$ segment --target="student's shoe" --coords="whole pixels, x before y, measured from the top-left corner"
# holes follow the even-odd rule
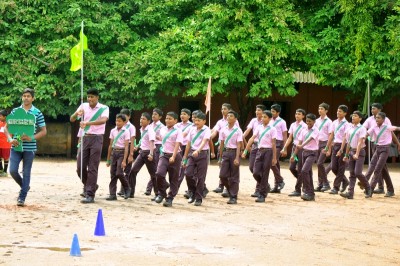
[[[217,188],[213,190],[213,192],[218,193],[222,193],[223,192],[223,188],[219,187],[217,187]]]
[[[202,200],[195,200],[194,205],[195,206],[201,206],[202,204]]]
[[[258,191],[255,191],[252,195],[251,193],[251,197],[256,197],[257,199],[260,195],[260,193]]]
[[[81,203],[85,204],[94,203],[94,198],[89,196],[81,200]]]
[[[275,186],[272,190],[271,189],[269,193],[281,193],[280,189],[276,186],[276,188]]]
[[[357,183],[357,184],[360,188],[362,190],[366,189],[365,188],[359,180]]]
[[[157,203],[161,203],[163,201],[164,197],[160,195],[159,195],[155,198],[155,202]]]
[[[208,187],[204,187],[203,194],[203,198],[207,198],[206,197],[209,192],[210,191],[206,188]]]
[[[117,196],[115,195],[110,195],[105,199],[108,201],[112,201],[117,200]]]
[[[172,207],[172,199],[167,198],[164,202],[163,205],[165,207]]]
[[[124,195],[124,199],[127,199],[131,197],[131,189],[129,188],[127,189],[125,189]],[[132,197],[134,197],[133,194]]]
[[[193,196],[189,198],[188,201],[189,204],[193,203],[195,200]]]
[[[116,194],[119,196],[124,197],[125,196],[125,192],[123,188],[121,187],[120,191]]]
[[[264,197],[260,195],[255,201],[255,202],[260,203],[266,202],[265,201],[265,197]]]
[[[341,197],[349,199],[353,199],[353,195],[352,195],[348,192],[341,192],[340,195]]]
[[[278,184],[278,189],[281,190],[284,188],[285,184],[283,181],[279,183]]]
[[[385,190],[381,188],[377,188],[379,189],[376,189],[372,192],[375,194],[385,194]]]
[[[151,195],[151,191],[147,191],[143,194],[147,196]]]
[[[370,188],[368,189],[366,189],[364,193],[365,193],[365,198],[371,198],[372,196],[372,189]]]
[[[321,192],[322,186],[317,186],[314,190],[314,192]]]
[[[151,201],[155,201],[157,197],[158,196],[154,196],[152,199],[151,197]]]
[[[345,178],[343,181],[342,187],[340,191],[341,192],[345,192],[347,188],[349,185],[349,180],[348,182]]]
[[[315,201],[315,196],[304,193],[301,197],[301,199],[303,199],[305,201]]]
[[[384,196],[385,197],[391,197],[395,196],[395,193],[393,192],[388,191]]]
[[[227,189],[224,189],[224,192],[222,193],[221,194],[222,197],[226,198],[230,197],[229,193]]]
[[[25,204],[24,205],[24,200],[20,199],[18,199],[17,202],[17,206],[23,207]]]
[[[237,204],[237,199],[232,197],[228,200],[227,204]]]
[[[86,195],[85,188],[83,188],[83,191],[80,195],[81,197],[86,198]]]
[[[334,195],[338,194],[338,190],[337,190],[334,188],[330,190],[332,191],[329,192],[329,194],[333,194]]]
[[[330,185],[323,185],[320,191],[323,192],[327,191],[331,189]]]
[[[292,197],[297,197],[301,196],[301,193],[297,191],[294,191],[287,196]]]

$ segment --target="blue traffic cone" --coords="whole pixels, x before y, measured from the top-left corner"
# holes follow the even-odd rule
[[[70,256],[81,256],[80,246],[79,243],[77,234],[74,234],[72,243],[70,251]]]
[[[104,222],[103,219],[102,210],[100,209],[99,208],[97,218],[96,225],[94,233],[95,236],[105,236]]]

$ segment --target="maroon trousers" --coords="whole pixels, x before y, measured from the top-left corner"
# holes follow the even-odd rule
[[[371,162],[369,168],[373,169],[374,173],[371,183],[371,189],[374,190],[377,183],[383,178],[386,183],[388,192],[394,192],[394,188],[392,182],[392,181],[389,175],[383,175],[383,170],[386,164],[387,159],[389,155],[389,149],[390,145],[385,145],[387,146],[376,146],[376,149],[371,160]]]
[[[148,156],[151,152],[148,150],[140,150],[139,154],[132,166],[131,172],[129,173],[129,177],[128,179],[131,190],[131,195],[134,195],[135,191],[136,183],[136,179],[137,175],[141,168],[145,165],[150,175],[151,179],[154,184],[156,184],[156,178],[155,174],[156,168],[157,165],[155,164],[154,159],[151,161],[148,160]],[[155,193],[157,193],[156,186],[155,187]]]
[[[336,175],[333,186],[336,190],[339,190],[341,183],[344,182],[344,183],[349,182],[345,175],[346,162],[343,161],[344,156],[344,152],[342,153],[340,157],[335,156],[340,149],[341,145],[341,143],[334,143],[332,150],[331,158],[332,168],[333,173]],[[346,146],[343,148],[346,149]]]
[[[323,151],[327,144],[327,141],[319,141],[319,146],[317,158],[318,176],[318,186],[320,187],[325,186],[329,186],[329,182],[327,178],[328,172],[330,171],[330,167],[329,169],[325,168],[324,164],[326,160],[326,155]]]
[[[252,174],[256,157],[258,150],[258,148],[257,144],[253,144],[249,156],[249,168],[251,172]],[[259,192],[260,190],[260,185],[257,181],[256,185],[255,192]]]
[[[203,150],[199,153],[197,157],[192,157],[193,149],[188,157],[188,161],[187,166],[185,170],[186,180],[187,181],[189,194],[193,194],[196,200],[202,200],[203,196],[203,192],[205,184],[205,180],[207,172],[208,166],[208,150]]]
[[[350,182],[348,190],[349,194],[353,196],[354,194],[354,189],[356,181],[356,179],[360,179],[359,180],[364,187],[368,190],[370,186],[366,178],[363,174],[362,172],[366,153],[365,148],[361,149],[357,160],[354,160],[353,156],[356,152],[356,149],[352,149],[350,152],[349,157],[350,155],[349,164],[349,170],[350,174],[349,178]]]
[[[164,153],[160,155],[157,167],[156,175],[156,179],[158,190],[158,194],[165,198],[174,199],[178,191],[178,183],[179,175],[182,159],[180,153],[177,153],[174,163],[171,164],[169,161],[172,156],[172,153]],[[167,197],[166,191],[168,187],[168,183],[166,181],[166,176],[168,172],[170,187]]]
[[[290,171],[297,180],[295,186],[295,191],[300,192],[301,192],[301,188],[303,183],[302,180],[302,176],[298,173],[301,172],[302,167],[303,155],[303,149],[299,150],[297,155],[298,161],[296,161],[290,162],[289,169]],[[292,155],[295,150],[296,146],[294,145],[293,144],[292,151]]]
[[[124,150],[113,150],[111,156],[111,161],[110,170],[111,180],[109,186],[109,191],[110,195],[116,195],[117,185],[117,181],[120,180],[123,188],[126,190],[129,188],[129,185],[123,169],[121,165],[122,165],[123,160],[124,156]]]
[[[282,150],[284,143],[283,145],[283,141],[277,140],[276,141],[276,157],[277,162],[275,166],[271,166],[275,179],[275,187],[277,187],[279,183],[283,182],[283,177],[281,176],[280,169],[280,165],[279,161],[280,155],[280,151]]]
[[[182,182],[183,182],[185,169],[184,169],[182,165],[181,165],[179,170],[178,187],[178,191],[180,187]],[[180,148],[181,149],[180,154],[181,158],[183,158],[185,152],[186,146],[187,145],[181,145]]]
[[[378,181],[378,185],[380,189],[384,189],[383,179],[384,180],[390,178],[390,176],[388,170],[386,162],[382,170],[382,176],[383,178],[379,180]],[[369,181],[374,171],[374,169],[370,167],[369,167],[365,176],[367,180],[368,181]],[[373,143],[371,143],[371,148],[372,154],[374,154],[376,149],[376,145]]]
[[[301,179],[303,182],[304,193],[314,196],[315,195],[314,190],[313,183],[312,170],[312,166],[315,161],[317,157],[318,151],[316,150],[303,150],[302,156],[303,158],[302,160],[303,162],[300,174],[300,178],[297,180]]]
[[[267,197],[268,191],[267,193],[269,173],[271,169],[273,156],[273,152],[272,149],[268,148],[260,148],[257,153],[254,165],[253,172],[253,176],[257,182],[258,183],[260,184],[260,195],[263,197]]]
[[[237,167],[234,163],[234,161],[236,157],[236,149],[230,149],[232,150],[227,150],[223,152],[222,156],[222,160],[221,164],[219,177],[224,186],[226,187],[229,193],[230,197],[235,198],[237,198],[237,196],[239,189],[240,176],[239,165]]]
[[[155,148],[153,151],[153,162],[155,163],[155,167],[157,167],[159,158],[160,156],[160,149],[162,145],[161,144],[157,144],[156,143]],[[150,177],[150,181],[149,179],[146,189],[146,191],[151,192],[151,191],[154,187],[154,192],[157,196],[157,190],[155,189],[153,181],[154,181],[152,177]]]
[[[82,155],[79,149],[77,160],[77,171],[78,175],[81,179],[87,196],[91,197],[95,197],[96,187],[98,176],[98,170],[100,162],[103,143],[103,135],[85,135],[82,139],[81,143],[82,145]],[[81,155],[82,157],[82,166],[81,163]],[[82,177],[81,174],[81,168],[82,170]]]

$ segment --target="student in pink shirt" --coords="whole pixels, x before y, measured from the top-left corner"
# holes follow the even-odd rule
[[[303,150],[302,155],[302,166],[301,170],[299,174],[299,179],[301,179],[303,183],[304,194],[300,197],[305,201],[314,201],[315,197],[312,174],[312,164],[316,161],[318,152],[318,129],[315,125],[316,116],[310,112],[306,117],[307,128],[302,130],[299,137],[299,142],[295,150],[290,159],[291,162],[294,161],[300,150]]]
[[[109,186],[109,196],[105,199],[110,201],[117,200],[116,192],[117,188],[117,182],[119,179],[125,192],[124,197],[126,199],[128,199],[131,193],[127,179],[124,173],[129,152],[128,153],[129,147],[130,133],[125,127],[126,120],[126,116],[123,114],[118,114],[116,117],[116,127],[111,130],[110,135],[110,142],[108,150],[106,167],[111,167],[110,170],[111,180]]]
[[[239,126],[235,126],[238,115],[235,111],[232,110],[228,112],[227,118],[228,126],[224,128],[220,131],[220,139],[221,141],[219,161],[220,168],[220,172],[219,176],[223,185],[227,188],[230,198],[226,204],[237,204],[237,197],[239,189],[240,175],[240,155],[241,147],[243,139],[243,133]]]
[[[158,195],[154,202],[161,203],[165,197],[165,200],[162,206],[168,207],[172,207],[172,202],[178,191],[178,186],[179,172],[182,160],[182,158],[179,152],[180,147],[183,141],[183,137],[181,129],[177,125],[178,115],[174,112],[168,112],[166,115],[165,122],[166,126],[160,130],[160,136],[162,140],[162,145],[160,149],[160,155],[157,167],[156,175],[158,191]],[[168,172],[170,188],[167,196],[168,183],[166,181],[166,176]]]
[[[389,175],[382,176],[382,170],[386,162],[389,155],[389,148],[392,141],[392,131],[396,131],[400,130],[400,128],[398,127],[386,125],[384,123],[386,117],[386,113],[380,112],[376,116],[376,126],[371,127],[367,132],[370,137],[375,140],[374,143],[376,145],[376,149],[374,153],[370,163],[369,168],[374,169],[374,174],[370,185],[372,190],[373,190],[380,179],[384,176],[387,187],[387,192],[384,197],[390,197],[394,196],[394,188],[391,179]]]
[[[352,125],[348,129],[345,134],[345,138],[343,139],[342,148],[340,149],[346,150],[344,160],[349,162],[350,182],[347,193],[341,192],[340,195],[341,196],[348,199],[353,199],[354,195],[354,188],[357,177],[366,189],[365,196],[367,198],[371,197],[372,193],[371,187],[362,172],[366,154],[365,147],[365,139],[367,131],[360,123],[363,117],[362,113],[358,111],[354,111],[351,117],[352,119]]]
[[[289,145],[293,142],[292,150],[292,154],[295,150],[295,149],[299,142],[300,133],[303,129],[307,128],[307,124],[303,120],[306,114],[305,109],[297,109],[295,115],[296,121],[292,123],[289,129],[289,136],[283,148],[280,153],[282,157],[287,157],[287,149]],[[299,173],[302,167],[302,150],[298,150],[298,154],[297,156],[298,160],[294,160],[290,162],[289,169],[295,178],[297,179],[294,191],[287,196],[301,196],[301,192],[302,182],[300,178]]]
[[[186,147],[188,140],[188,136],[190,131],[193,127],[193,123],[189,120],[192,114],[190,110],[185,108],[183,108],[180,114],[181,122],[177,123],[177,127],[182,131],[183,138],[181,148],[180,146],[180,151],[181,157],[183,157]],[[184,178],[184,171],[183,167],[180,167],[180,170],[178,182],[178,190]]]
[[[253,176],[257,183],[259,183],[260,190],[259,195],[255,201],[255,202],[259,203],[263,203],[268,194],[269,190],[268,180],[271,167],[277,163],[276,137],[277,131],[275,127],[270,124],[272,116],[272,113],[268,110],[264,110],[262,116],[263,124],[258,127],[251,138],[250,138],[242,155],[242,158],[245,158],[256,139],[258,144],[258,149],[254,165],[253,172]]]

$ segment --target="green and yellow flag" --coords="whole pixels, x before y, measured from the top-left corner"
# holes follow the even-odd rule
[[[87,38],[83,33],[83,31],[81,31],[80,34],[80,39],[79,43],[70,50],[71,64],[70,72],[71,71],[76,71],[82,68],[82,39],[83,41],[83,50],[87,50],[88,48],[87,42]]]

